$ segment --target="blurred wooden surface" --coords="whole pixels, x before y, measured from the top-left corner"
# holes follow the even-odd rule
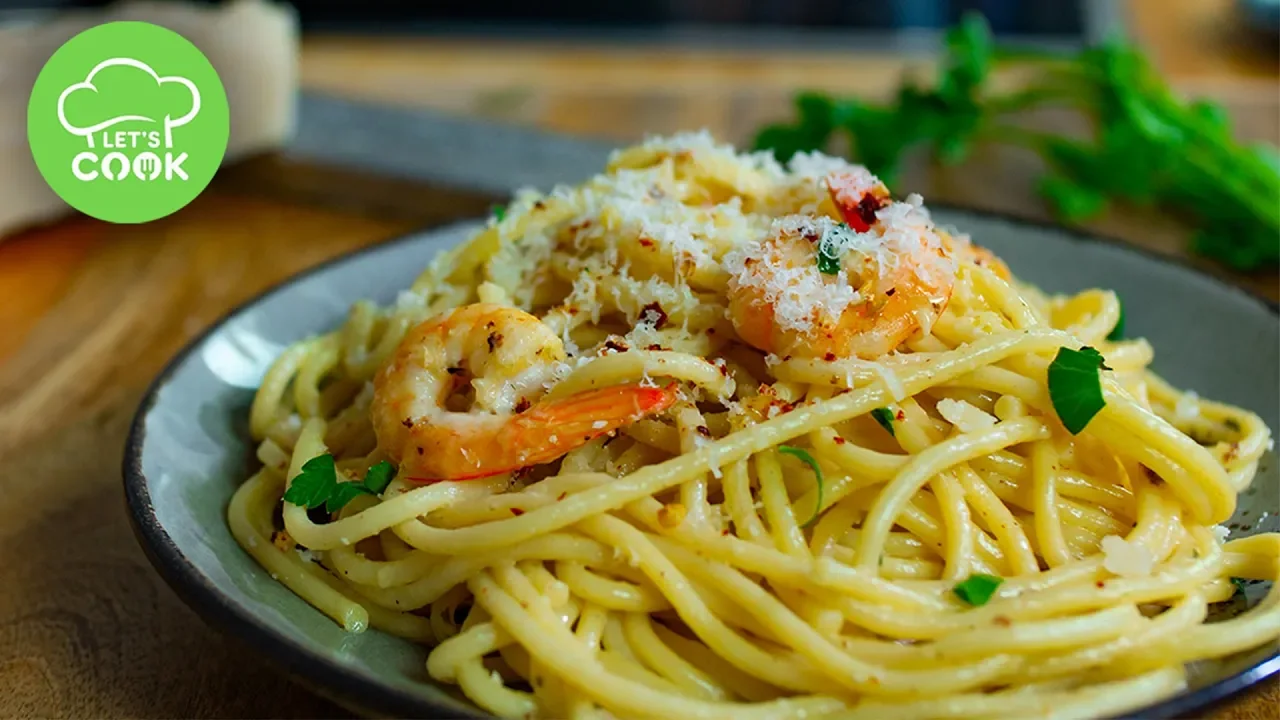
[[[0,716],[295,717],[343,716],[344,711],[298,687],[246,648],[207,629],[160,581],[135,544],[121,508],[119,468],[127,422],[146,384],[181,345],[238,302],[304,267],[421,225],[482,212],[490,199],[319,168],[286,167],[268,158],[226,171],[200,199],[171,218],[142,226],[112,226],[77,218],[0,242],[0,583]],[[307,86],[361,98],[423,106],[627,141],[645,133],[704,126],[739,143],[760,123],[787,114],[786,98],[796,86],[875,95],[890,92],[906,64],[902,59],[791,51],[763,53],[631,48],[549,47],[541,45],[316,38],[306,42],[301,72]],[[1134,27],[1179,87],[1224,100],[1244,137],[1276,140],[1280,133],[1274,50],[1254,52],[1232,24],[1227,0],[1149,0],[1131,3]],[[935,197],[1033,216],[1044,211],[1025,189],[1034,167],[1023,158],[992,154],[944,174],[918,167],[910,182]],[[1169,220],[1129,213],[1103,221],[1100,229],[1165,253],[1181,255],[1184,236]],[[1280,696],[1276,684],[1234,702],[1212,715],[1220,720],[1275,718]],[[1276,277],[1269,275],[1232,278],[1273,298],[1277,297]]]

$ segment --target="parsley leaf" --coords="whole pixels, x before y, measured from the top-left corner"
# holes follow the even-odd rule
[[[831,254],[829,245],[825,244],[820,244],[817,255],[817,263],[819,271],[824,274],[831,275],[835,275],[839,273],[840,269],[840,263],[839,258]]]
[[[1119,315],[1116,324],[1105,338],[1110,341],[1117,341],[1123,339],[1125,330],[1125,313],[1123,303],[1119,301]]]
[[[506,207],[502,205],[494,205],[491,209],[491,214],[497,222],[501,222],[504,219],[506,211]]]
[[[1069,53],[1034,52],[996,45],[986,20],[972,12],[949,30],[932,84],[906,79],[887,103],[837,97],[810,91],[795,97],[793,121],[765,127],[756,138],[756,149],[771,150],[783,162],[799,151],[826,150],[837,135],[854,157],[893,188],[902,159],[924,145],[944,164],[961,160],[976,145],[986,143],[1012,146],[1041,157],[1046,171],[1037,188],[1061,221],[1074,222],[1097,216],[1115,201],[1159,208],[1192,223],[1192,250],[1239,270],[1275,268],[1280,260],[1280,175],[1280,154],[1268,144],[1246,145],[1232,137],[1229,119],[1221,106],[1201,101],[1183,102],[1137,47],[1113,39]],[[1081,117],[1081,133],[1040,132],[1019,122],[1024,114],[1045,108],[1073,111]],[[1014,65],[1023,79],[1020,88],[1007,92],[991,86],[996,67]]]
[[[1238,577],[1231,577],[1230,581],[1235,588],[1235,592],[1232,596],[1243,594],[1246,592],[1247,582],[1245,579]]]
[[[845,224],[841,223],[825,233],[818,243],[817,254],[817,263],[819,271],[824,274],[835,275],[839,273],[841,267],[838,249],[851,230]]]
[[[302,467],[300,472],[292,481],[283,498],[287,502],[309,508],[317,508],[324,504],[333,492],[336,485],[336,471],[333,456],[326,454],[308,460]]]
[[[292,481],[284,496],[284,501],[310,509],[324,507],[328,513],[337,512],[357,496],[366,494],[376,496],[382,493],[395,475],[395,468],[388,462],[382,461],[369,468],[362,482],[339,482],[333,455],[324,454],[307,461],[302,467],[301,471]]]
[[[810,526],[817,518],[822,506],[824,483],[824,477],[818,464],[809,452],[803,449],[781,444],[777,449],[782,453],[792,455],[809,465],[815,475],[817,486],[817,494],[813,516],[800,527],[804,528]]]
[[[1101,388],[1100,369],[1109,369],[1103,361],[1102,355],[1094,348],[1086,346],[1077,351],[1066,347],[1061,347],[1048,369],[1048,386],[1051,402],[1059,418],[1068,431],[1074,435],[1082,431],[1092,419],[1106,404]]]
[[[897,437],[893,423],[895,416],[894,412],[886,407],[872,409],[871,416],[892,436]]]
[[[368,470],[364,479],[364,486],[375,494],[379,494],[383,492],[392,480],[395,474],[395,469],[393,465],[386,461],[381,461],[373,466]]]
[[[973,574],[953,588],[953,592],[961,599],[970,605],[975,607],[985,605],[994,595],[999,586],[1004,582],[1003,578],[996,576],[984,574]]]
[[[365,494],[374,495],[364,485],[358,482],[337,482],[324,507],[328,513],[335,513],[356,497]]]

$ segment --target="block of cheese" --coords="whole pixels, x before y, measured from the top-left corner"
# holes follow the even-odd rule
[[[290,6],[258,0],[235,0],[215,6],[155,1],[128,1],[97,10],[60,13],[42,21],[0,24],[0,238],[23,228],[58,218],[69,209],[47,186],[31,158],[26,132],[26,112],[32,86],[44,63],[62,44],[82,30],[110,21],[133,20],[155,23],[179,33],[201,49],[218,72],[227,93],[232,131],[224,163],[283,144],[293,132],[298,80],[298,27],[296,15]]]

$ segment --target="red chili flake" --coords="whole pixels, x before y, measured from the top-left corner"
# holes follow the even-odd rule
[[[617,352],[625,352],[629,350],[629,347],[624,343],[618,342],[611,338],[605,341],[604,347],[607,349],[613,350]]]
[[[722,530],[721,535],[723,536],[727,536],[730,534],[730,530],[726,528],[727,529]]]
[[[861,228],[860,231],[865,231],[877,221],[876,213],[882,206],[881,200],[875,195],[871,193],[865,193],[861,199],[856,209],[857,216],[863,223],[866,227]]]
[[[417,454],[421,456],[422,455],[424,454],[424,448],[420,446],[416,447]]]
[[[1105,588],[1105,581],[1101,580],[1100,580],[1095,583],[1095,584],[1097,588],[1101,589]]]
[[[653,343],[647,346],[646,350],[653,351],[660,351],[664,349],[660,344]]]
[[[715,333],[715,329],[713,328],[709,328],[706,333],[709,336],[713,336]]]
[[[567,496],[567,492],[568,491],[560,493],[557,497],[557,501],[561,501],[565,499]]]
[[[649,320],[651,325],[656,330],[661,329],[668,323],[668,316],[659,303],[655,301],[648,304],[642,308],[641,317],[644,320]]]
[[[886,297],[891,297],[896,292],[896,288],[889,288],[885,293]]]
[[[1009,627],[1012,623],[1012,619],[1002,615],[998,615],[993,618],[993,624],[1003,627]]]
[[[487,337],[487,341],[490,352],[492,352],[499,346],[500,346],[504,338],[502,334],[498,333],[492,333]]]
[[[409,418],[405,418],[401,423],[407,428],[413,428],[413,421]]]
[[[531,405],[530,401],[526,398],[521,397],[517,403],[514,408],[516,413],[522,413],[529,409]]]
[[[509,509],[514,516],[519,516],[523,515],[525,511],[522,509],[513,507]]]
[[[834,438],[834,442],[838,445],[843,445],[847,443],[847,440],[841,436],[838,435]]]
[[[902,410],[898,410],[894,418],[899,421],[905,420],[905,412]]]
[[[824,356],[824,360],[828,362],[833,362],[838,358],[834,352],[827,352]]]
[[[700,425],[695,428],[696,432],[700,435],[704,437],[711,437],[711,433],[710,429],[706,426]]]
[[[643,247],[650,248],[654,245],[653,241],[648,238],[642,237],[639,240],[639,244]]]
[[[534,203],[533,208],[536,210],[540,210],[545,209],[546,205],[542,200],[539,200]]]
[[[460,367],[448,367],[447,372],[451,375],[459,375],[465,373],[464,369]]]

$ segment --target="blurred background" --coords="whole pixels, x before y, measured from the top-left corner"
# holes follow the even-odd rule
[[[59,204],[19,168],[31,169],[23,147],[25,92],[47,55],[76,30],[107,19],[150,19],[184,33],[209,55],[228,89],[233,116],[232,160],[286,144],[298,127],[292,104],[298,90],[391,107],[414,108],[620,143],[650,134],[704,128],[737,145],[749,145],[762,126],[791,117],[791,100],[800,89],[872,101],[891,99],[906,77],[930,76],[946,30],[969,12],[981,12],[1002,47],[1071,51],[1112,38],[1126,38],[1140,48],[1178,94],[1212,100],[1225,108],[1238,138],[1280,141],[1279,0],[641,0],[596,3],[589,0],[392,2],[323,0],[194,2],[75,0],[9,0],[0,4],[0,59],[10,71],[0,75],[0,90],[15,98],[0,114],[0,160],[13,157],[1,174],[0,235],[57,213]],[[1028,171],[1000,165],[1021,160],[979,151],[971,162],[994,162],[1005,187],[1024,188]],[[902,188],[924,190],[947,178],[912,164]],[[1026,198],[999,202],[1002,191],[960,200],[1011,210]]]

